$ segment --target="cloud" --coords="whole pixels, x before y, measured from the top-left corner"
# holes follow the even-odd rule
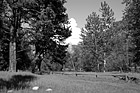
[[[77,23],[75,19],[73,18],[69,19],[69,20],[71,27],[77,27]]]
[[[81,30],[77,25],[77,23],[75,19],[73,18],[69,19],[69,20],[72,32],[71,36],[72,34],[72,36],[69,37],[66,41],[66,43],[69,43],[73,45],[77,45],[81,40],[80,38]]]

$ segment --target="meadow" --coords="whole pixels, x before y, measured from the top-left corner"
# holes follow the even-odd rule
[[[87,72],[54,72],[53,74],[49,74],[39,75],[33,74],[29,72],[19,72],[15,73],[7,72],[0,72],[0,93],[140,93],[140,83],[138,82],[128,81],[119,79],[118,77],[114,77],[113,75],[125,75],[134,76],[138,78],[140,78],[140,74],[134,73],[128,73],[110,72],[103,73]],[[36,86],[40,87],[36,90],[31,89],[34,87]],[[47,91],[47,89],[52,89],[49,91]]]

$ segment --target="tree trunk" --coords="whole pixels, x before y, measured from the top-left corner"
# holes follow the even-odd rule
[[[35,72],[36,62],[36,61],[38,58],[37,54],[33,60],[32,59],[31,66],[31,72],[34,73]]]
[[[16,72],[16,63],[17,65],[16,58],[16,40],[14,36],[13,35],[13,29],[14,31],[13,25],[10,30],[10,34],[11,34],[10,38],[11,38],[9,46],[9,51],[10,49],[9,54],[9,71],[14,72]]]
[[[39,54],[36,54],[34,58],[31,63],[31,72],[34,73],[37,65],[37,61],[39,58]]]
[[[105,56],[106,58],[106,53],[104,51],[104,61],[103,65],[104,67],[104,71],[102,72],[106,72],[106,61]]]
[[[134,67],[136,73],[137,71],[137,64],[135,62]]]
[[[75,65],[73,61],[71,61],[72,63],[73,69],[75,72],[76,68],[75,70]]]
[[[16,42],[10,42],[10,61],[9,59],[10,63],[10,71],[15,72],[16,72],[16,62],[17,64],[16,59]]]
[[[16,60],[16,44],[17,36],[17,32],[19,28],[20,20],[20,13],[19,9],[15,7],[14,9],[14,7],[12,8],[13,12],[13,22],[10,29],[10,38],[9,51],[10,49],[9,54],[9,60],[10,66],[9,70],[13,72],[16,72],[17,69],[16,68],[17,61]]]

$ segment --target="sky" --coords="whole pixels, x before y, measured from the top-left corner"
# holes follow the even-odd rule
[[[72,35],[71,37],[67,39],[67,43],[68,42],[75,45],[80,41],[82,40],[79,39],[80,35],[79,37],[81,30],[82,27],[83,29],[86,23],[86,19],[88,16],[89,15],[93,12],[95,12],[100,15],[100,14],[99,10],[101,6],[101,2],[106,1],[114,12],[114,16],[116,19],[116,21],[121,20],[123,15],[123,11],[125,6],[122,4],[120,3],[124,0],[67,0],[67,3],[64,5],[67,9],[67,11],[70,23],[72,26]]]

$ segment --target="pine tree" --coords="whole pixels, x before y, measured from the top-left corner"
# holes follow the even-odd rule
[[[86,66],[86,65],[94,67],[99,70],[99,66],[100,64],[104,64],[104,72],[105,70],[106,61],[108,60],[108,56],[110,55],[111,51],[110,41],[113,35],[113,31],[112,30],[113,26],[113,22],[115,21],[114,17],[114,13],[107,3],[106,2],[102,2],[101,5],[100,11],[102,15],[101,16],[101,17],[94,12],[88,16],[87,21],[86,19],[87,23],[85,26],[85,29],[87,30],[83,30],[82,36],[83,42],[82,44],[84,53],[85,56],[84,58],[86,61],[85,62],[84,66]],[[85,58],[86,57],[88,57],[89,58]]]
[[[94,67],[94,70],[97,70],[97,64],[99,63],[97,63],[99,60],[99,45],[96,43],[99,43],[99,40],[100,36],[99,38],[100,32],[99,33],[100,25],[100,20],[99,15],[97,15],[94,11],[93,13],[89,15],[87,19],[86,18],[87,24],[86,23],[85,28],[86,30],[83,29],[82,32],[82,38],[83,40],[82,45],[81,49],[82,48],[84,54],[83,57],[82,61],[84,61],[83,64],[85,65],[83,65],[86,71],[87,68],[90,68],[87,70],[93,70]],[[85,60],[86,55],[87,56],[89,56],[89,58],[86,58],[86,59],[90,59],[88,60],[89,61]]]
[[[133,39],[133,43],[135,46],[133,51],[134,55],[134,59],[135,69],[137,65],[140,65],[140,59],[139,61],[140,57],[140,51],[139,53],[140,49],[140,37],[139,39],[140,35],[140,30],[139,32],[140,28],[140,20],[139,22],[140,18],[140,11],[139,13],[140,7],[140,1],[138,0],[128,0],[130,1],[124,0],[123,2],[126,6],[124,13],[124,20],[126,20],[127,24],[126,26],[128,29],[129,30],[128,35],[132,37]]]
[[[12,22],[10,23],[6,23],[6,25],[3,25],[4,31],[8,31],[6,32],[10,35],[9,38],[7,38],[5,39],[9,39],[10,57],[9,55],[10,65],[10,70],[12,71],[16,71],[17,55],[17,51],[26,51],[27,46],[32,45],[34,45],[36,50],[36,54],[33,60],[36,59],[40,58],[41,55],[45,56],[44,55],[47,53],[49,53],[53,55],[55,51],[53,50],[57,50],[60,45],[63,46],[67,47],[63,42],[65,39],[71,35],[71,31],[64,25],[68,24],[68,15],[65,13],[66,9],[63,5],[67,2],[64,0],[40,0],[5,0],[6,6],[10,10],[7,10],[5,9],[9,15],[6,17],[4,17],[8,19],[7,22]],[[22,27],[22,24],[26,24],[25,23],[29,25],[28,27]],[[3,10],[3,14],[6,14],[5,10],[4,12]],[[2,24],[4,24],[4,23],[5,22],[1,21]],[[64,47],[62,51],[66,50],[65,49]],[[8,28],[4,26],[7,26],[8,24]]]
[[[104,73],[106,68],[105,65],[106,67],[106,62],[108,58],[108,56],[110,53],[110,39],[112,38],[113,32],[112,33],[113,22],[115,21],[114,14],[113,10],[112,10],[108,4],[104,1],[105,2],[101,2],[101,6],[100,10],[101,14],[101,27],[100,25],[101,29],[100,30],[102,34],[101,37],[102,37],[101,44],[102,42],[102,46],[101,46],[103,50],[102,53],[103,51],[102,57],[103,55],[104,65]]]

